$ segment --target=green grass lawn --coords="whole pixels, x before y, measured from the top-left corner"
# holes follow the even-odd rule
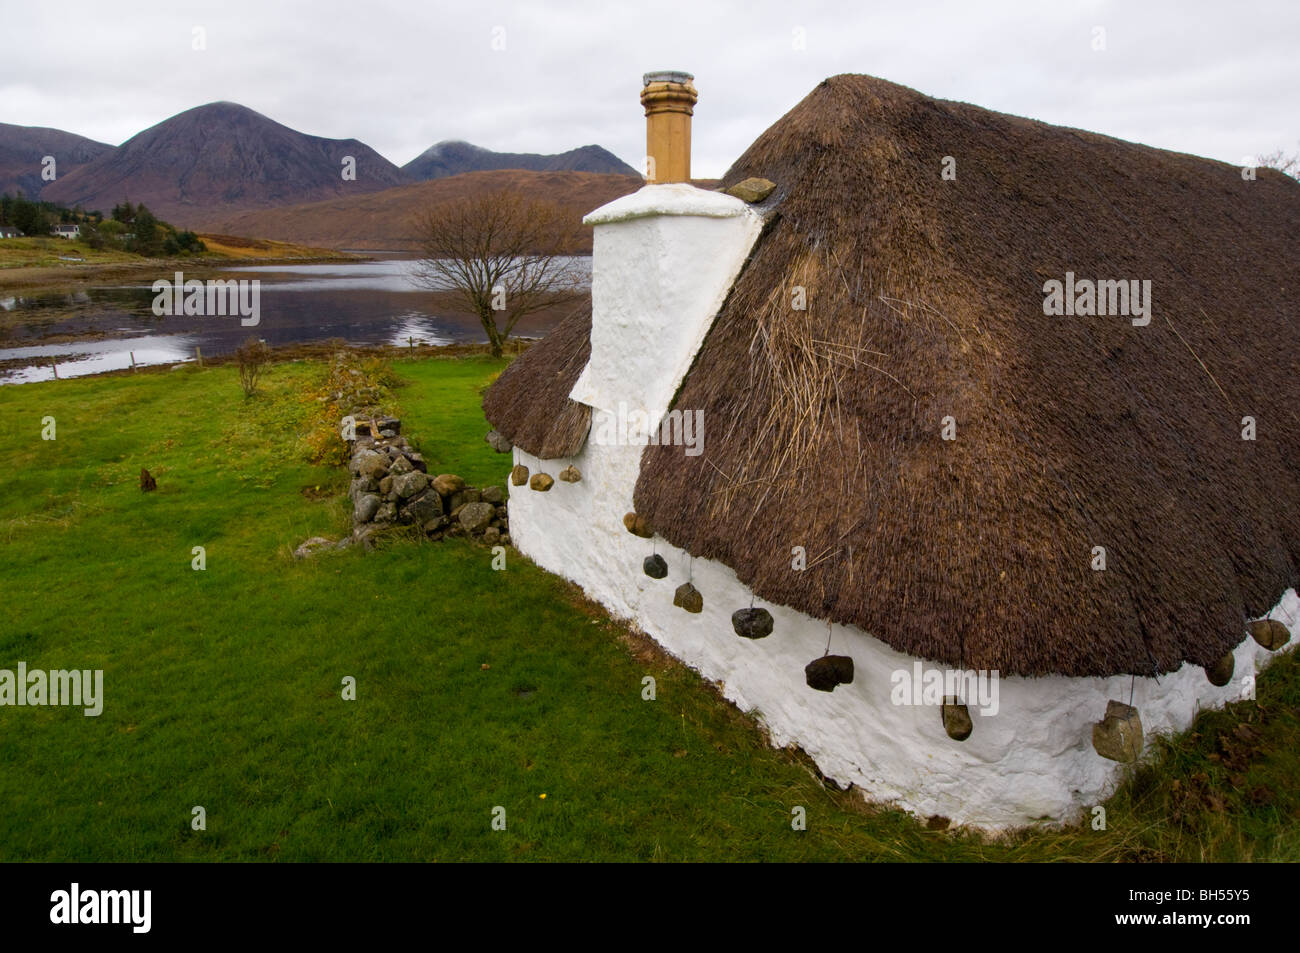
[[[1046,860],[1300,859],[1300,665],[1281,659],[1259,683],[1259,701],[1205,716],[1108,802],[1107,828],[1027,832],[998,841],[941,831],[822,785],[800,754],[769,749],[759,730],[691,672],[634,640],[568,586],[511,552],[506,572],[492,571],[490,550],[461,541],[396,541],[372,553],[350,550],[296,562],[290,551],[307,536],[346,532],[345,472],[307,464],[296,441],[310,409],[299,396],[324,374],[323,365],[300,363],[271,368],[260,396],[245,402],[233,366],[0,387],[0,452],[6,488],[0,498],[0,565],[6,596],[0,623],[0,668],[103,668],[106,699],[98,719],[69,708],[0,708],[0,860]],[[457,472],[473,484],[504,483],[509,464],[485,445],[479,390],[502,363],[472,358],[398,362],[404,431],[423,450],[432,472]],[[157,493],[139,492],[142,465],[159,479]],[[644,675],[658,679],[657,701],[640,698]],[[791,830],[791,808],[807,810],[807,831]],[[207,830],[191,830],[191,808],[206,808]],[[341,699],[343,677],[356,677],[357,701]],[[194,546],[206,547],[206,571],[191,569]],[[506,831],[490,828],[496,806],[506,808]],[[46,416],[56,420],[57,440],[40,439]]]

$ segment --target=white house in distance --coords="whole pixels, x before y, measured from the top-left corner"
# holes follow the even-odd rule
[[[74,223],[70,224],[65,224],[61,223],[56,225],[52,230],[52,234],[58,237],[66,239],[77,239],[80,235],[79,225]]]
[[[483,400],[488,420],[513,447],[510,536],[520,551],[639,627],[766,724],[775,745],[799,744],[827,776],[915,814],[988,829],[1079,820],[1159,734],[1187,729],[1198,710],[1253,698],[1255,673],[1300,630],[1300,523],[1300,374],[1283,364],[1300,307],[1300,185],[1290,179],[939,100],[869,76],[828,78],[741,155],[715,192],[689,184],[691,76],[648,74],[643,92],[653,176],[641,190],[595,210],[591,308],[569,318],[505,370]]]

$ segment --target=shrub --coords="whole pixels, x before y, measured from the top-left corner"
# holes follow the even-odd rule
[[[264,367],[269,363],[271,350],[264,340],[251,336],[235,351],[238,362],[240,382],[246,398],[252,397],[256,391],[258,380]]]

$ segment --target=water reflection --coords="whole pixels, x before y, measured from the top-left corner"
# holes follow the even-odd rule
[[[14,294],[0,298],[6,316],[0,332],[0,384],[51,379],[50,358],[58,359],[60,378],[129,367],[132,350],[138,365],[193,361],[195,347],[212,356],[233,352],[251,334],[277,346],[339,338],[356,345],[429,346],[484,342],[485,334],[476,319],[440,308],[435,297],[412,284],[412,260],[395,259],[382,261],[236,267],[206,273],[223,277],[244,276],[261,280],[259,325],[244,327],[237,317],[155,316],[152,312],[153,292],[148,283],[88,289],[72,293]],[[526,316],[514,330],[518,337],[541,337],[565,312]],[[590,258],[573,259],[570,265],[590,280]]]
[[[76,377],[132,367],[132,359],[137,366],[179,363],[194,359],[195,339],[184,335],[155,336],[145,335],[122,340],[43,345],[0,350],[0,360],[29,360],[31,364],[5,371],[3,380],[6,384],[52,379],[56,373],[52,364],[56,365],[58,378]]]

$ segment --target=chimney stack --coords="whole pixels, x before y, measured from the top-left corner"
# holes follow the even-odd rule
[[[686,183],[690,181],[691,119],[698,96],[691,74],[678,71],[658,71],[644,74],[641,98],[647,121],[647,158],[646,181],[651,184]]]

